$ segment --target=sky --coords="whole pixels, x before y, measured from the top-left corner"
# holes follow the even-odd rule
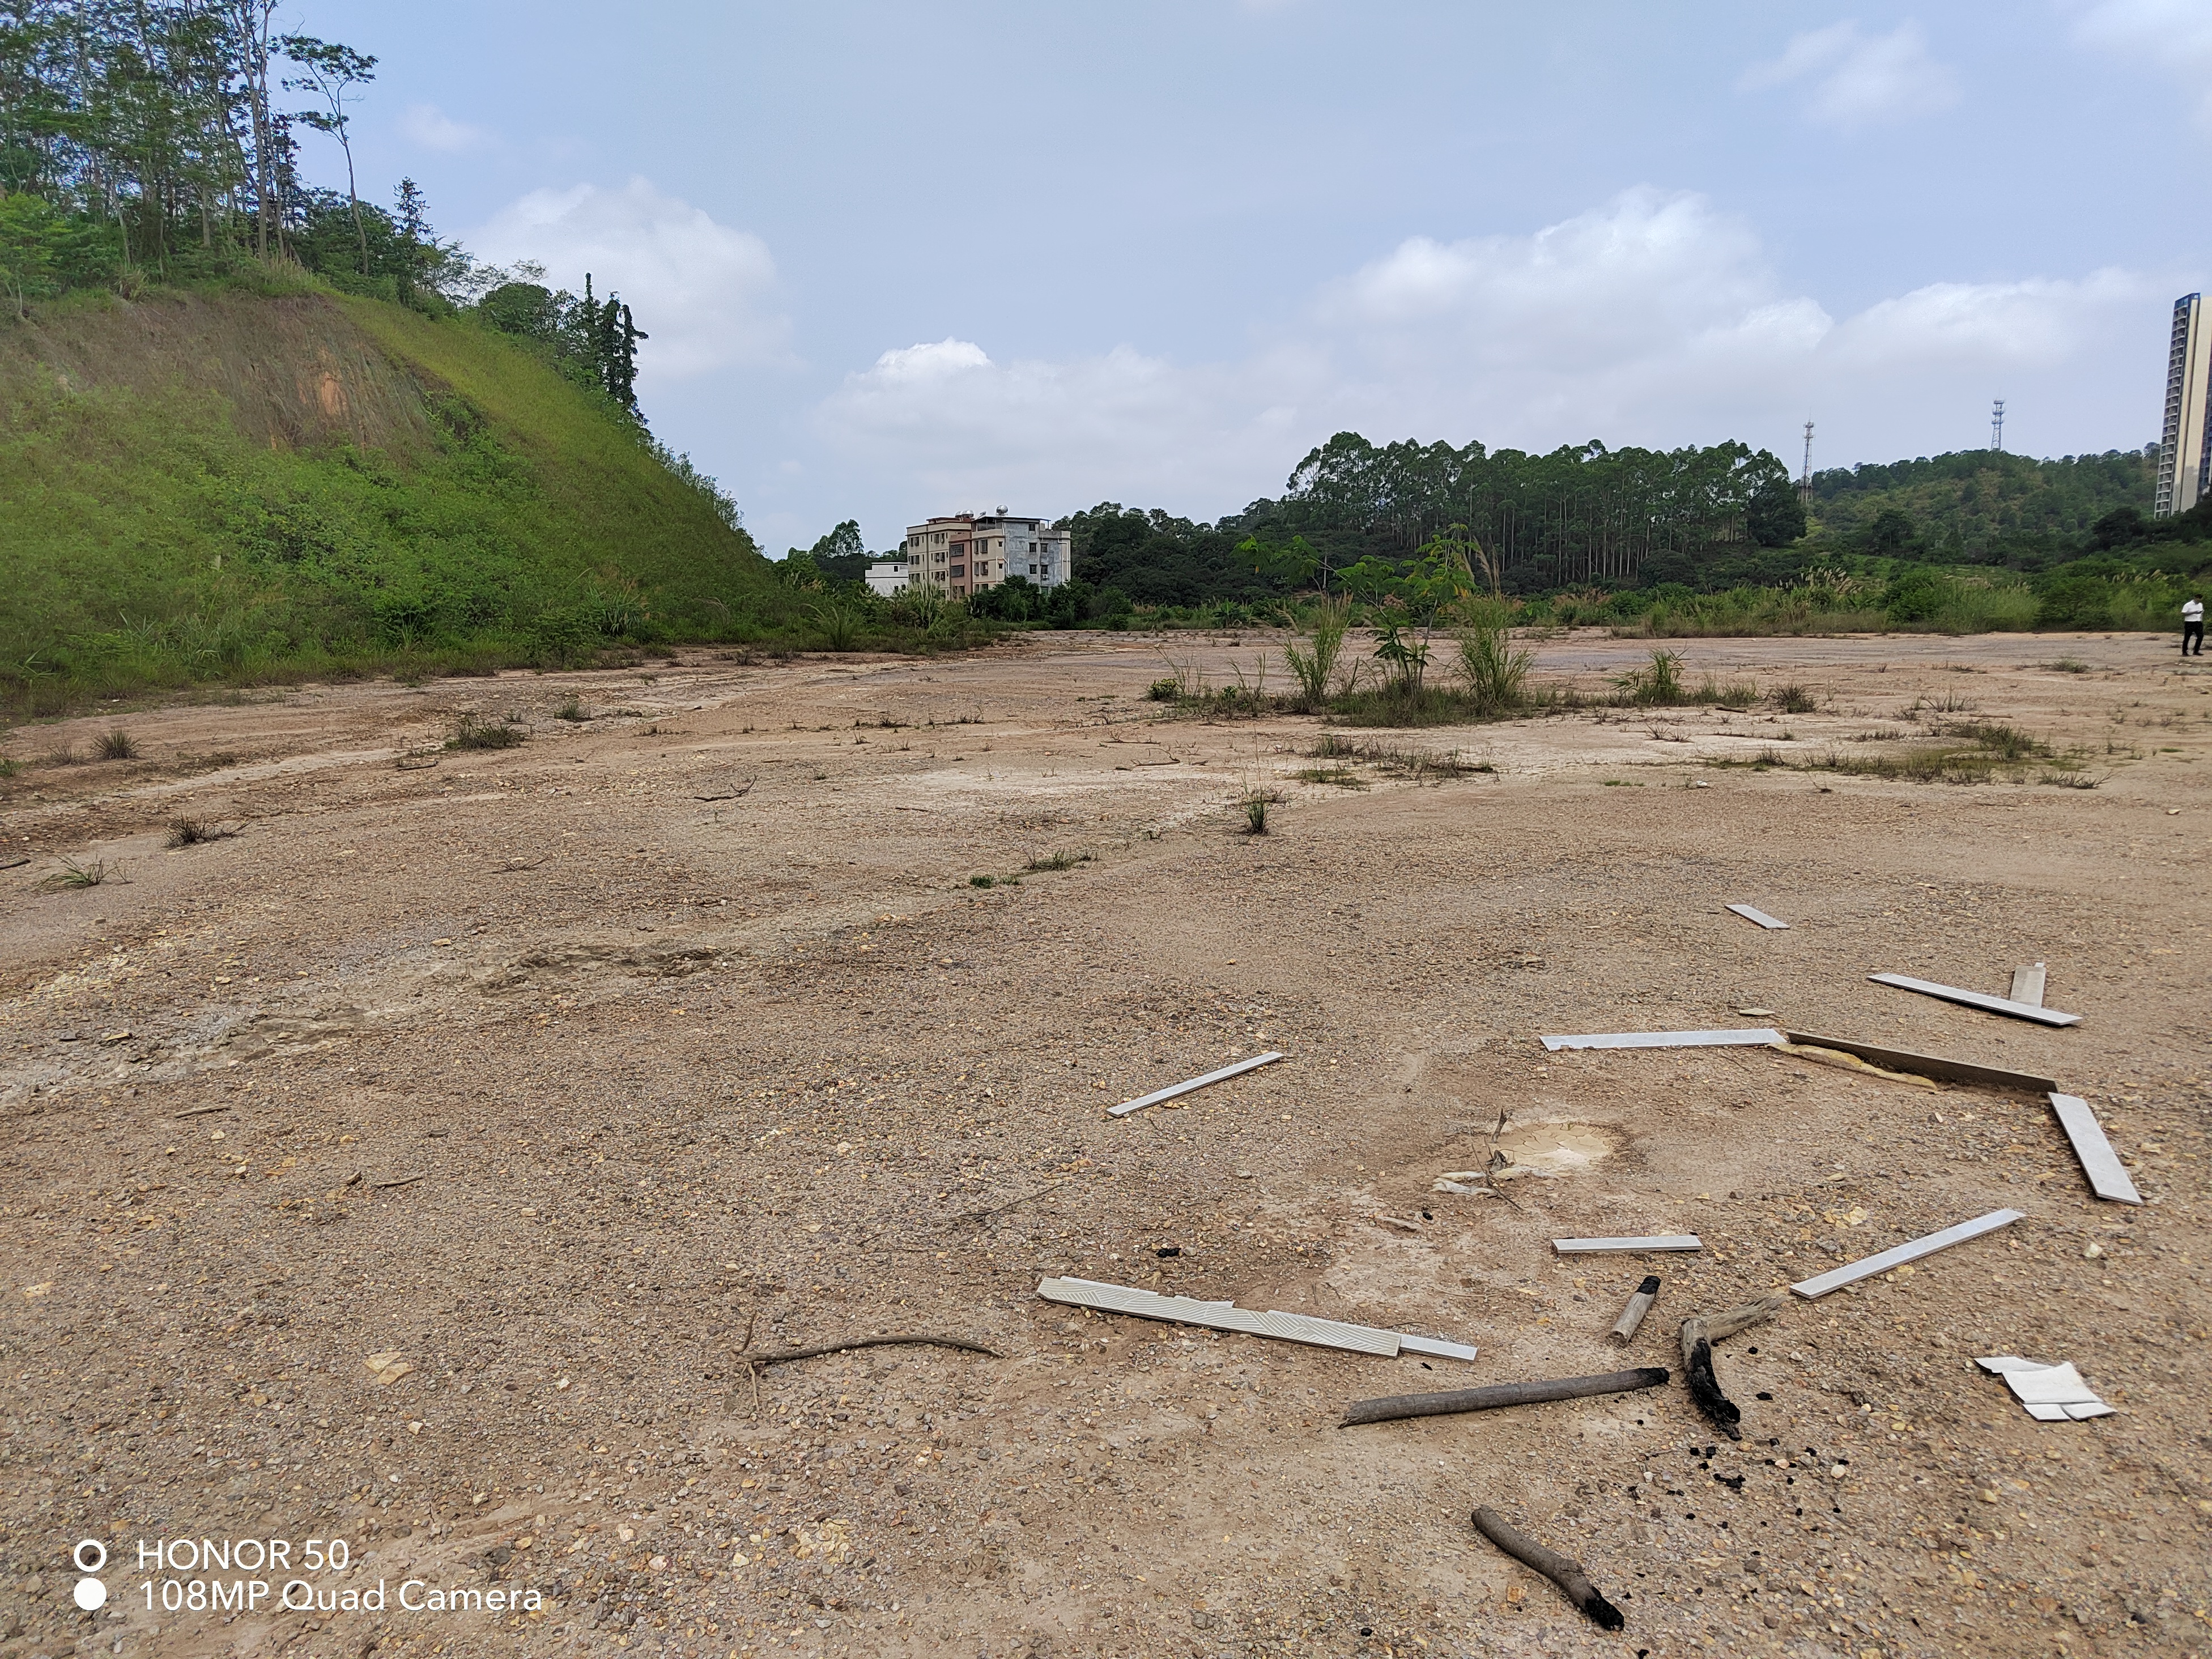
[[[2044,456],[2137,447],[2157,439],[2172,300],[2205,285],[2212,241],[2196,191],[2212,121],[2212,0],[2046,0],[1894,7],[1714,0],[1693,7],[1464,0],[811,0],[801,5],[643,0],[621,9],[563,0],[302,0],[294,25],[378,56],[355,138],[366,194],[418,179],[439,229],[489,263],[541,262],[556,284],[619,291],[641,326],[640,400],[657,434],[719,478],[771,557],[854,517],[871,548],[894,547],[908,522],[975,507],[1054,517],[1109,501],[1211,520],[1279,492],[1302,456],[1337,432],[1539,451],[1581,441],[1666,447],[1738,439],[1800,465],[1809,418],[1816,468],[1986,447],[1992,398],[2006,399],[2005,447]]]

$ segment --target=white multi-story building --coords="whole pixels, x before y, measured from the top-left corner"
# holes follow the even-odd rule
[[[908,527],[896,560],[878,562],[869,572],[870,585],[881,593],[901,591],[908,585],[936,586],[953,598],[965,597],[1019,575],[1038,587],[1056,587],[1071,580],[1072,559],[1069,533],[1041,520],[1008,516],[1003,509],[993,515],[969,514],[935,518]],[[899,581],[897,589],[878,586],[878,571],[884,582]],[[903,573],[894,577],[892,571],[902,563]]]
[[[866,570],[865,579],[871,590],[878,597],[890,598],[906,591],[908,586],[910,566],[902,555],[872,561]]]
[[[2202,295],[2191,293],[2175,301],[2170,344],[2169,368],[2154,507],[2155,517],[2184,512],[2195,506],[2206,492],[2208,470],[2212,470],[2212,319],[2205,317]]]

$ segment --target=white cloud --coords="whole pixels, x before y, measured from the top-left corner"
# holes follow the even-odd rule
[[[482,146],[490,142],[490,135],[483,130],[452,118],[433,104],[419,103],[406,107],[399,120],[402,136],[420,147],[447,153],[459,153]]]
[[[815,426],[835,453],[895,481],[932,511],[1006,501],[1057,513],[1108,497],[1210,517],[1273,489],[1301,454],[1336,430],[1538,450],[1588,439],[1664,447],[1736,437],[1789,453],[1798,422],[1820,421],[1824,454],[1873,459],[1974,447],[1984,440],[1989,398],[2008,397],[2012,428],[2024,445],[2050,453],[2132,445],[2154,434],[2169,294],[2147,277],[2107,270],[2081,278],[1924,285],[1841,318],[1778,282],[1753,231],[1699,196],[1640,190],[1537,233],[1444,242],[1417,238],[1318,291],[1297,323],[1243,361],[1185,366],[1128,346],[1082,359],[994,361],[982,344],[953,338],[885,352],[817,408]]]
[[[464,239],[471,250],[496,264],[532,259],[546,266],[550,282],[580,293],[588,271],[600,296],[618,291],[651,339],[639,348],[641,369],[678,379],[728,366],[786,365],[792,361],[789,319],[775,306],[777,282],[774,261],[765,243],[755,235],[719,224],[702,210],[660,191],[643,178],[634,178],[618,191],[587,185],[531,192]]]
[[[2075,0],[2075,37],[2083,43],[2121,55],[2137,63],[2163,69],[2197,94],[2196,115],[2201,125],[2212,127],[2212,90],[2206,86],[2212,78],[2212,4],[2206,0],[2094,0],[2085,6]]]
[[[1763,90],[1800,82],[1810,83],[1803,109],[1809,118],[1846,130],[1904,120],[1945,110],[1957,100],[1957,88],[1951,72],[1931,57],[1918,24],[1908,21],[1887,35],[1865,35],[1855,21],[1847,21],[1795,36],[1778,59],[1748,69],[1738,83],[1745,90]]]

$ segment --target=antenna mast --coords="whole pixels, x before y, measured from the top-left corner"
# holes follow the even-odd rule
[[[2002,452],[2004,447],[2002,434],[2005,400],[2002,398],[1994,399],[1991,422],[1991,450]]]
[[[1801,501],[1809,508],[1812,493],[1810,472],[1810,456],[1815,424],[1809,419],[1804,424],[1804,459],[1798,488]]]

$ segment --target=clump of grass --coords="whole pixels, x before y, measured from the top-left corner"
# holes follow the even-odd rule
[[[997,878],[988,874],[972,874],[969,878],[969,883],[971,887],[981,889],[988,889],[997,885]]]
[[[2079,659],[2069,657],[2062,657],[2043,665],[2051,671],[2072,674],[2091,672],[2091,665]]]
[[[1066,871],[1081,863],[1092,860],[1091,854],[1057,850],[1049,854],[1031,859],[1024,866],[1026,871],[1034,872]]]
[[[22,763],[10,758],[0,757],[0,780],[11,779],[18,775],[23,769]]]
[[[1310,612],[1305,630],[1306,644],[1289,643],[1285,646],[1285,658],[1298,688],[1297,699],[1303,707],[1312,709],[1326,702],[1331,694],[1350,621],[1350,599],[1341,595],[1321,600]]]
[[[1793,682],[1776,689],[1771,695],[1771,700],[1781,713],[1801,714],[1815,712],[1819,707],[1817,696],[1811,690],[1799,684]]]
[[[241,757],[234,751],[223,750],[212,753],[204,757],[204,764],[211,769],[226,769],[240,763]]]
[[[1284,797],[1273,790],[1255,788],[1248,792],[1238,803],[1245,820],[1246,833],[1255,836],[1264,836],[1269,833],[1269,817],[1271,806],[1280,802]]]
[[[1675,705],[1686,701],[1686,690],[1680,678],[1681,654],[1664,648],[1654,648],[1645,666],[1614,677],[1613,683],[1628,702],[1645,705]]]
[[[502,720],[496,723],[480,722],[473,714],[464,714],[453,737],[447,739],[445,746],[450,750],[483,750],[509,749],[521,744],[527,736],[521,727],[509,721]]]
[[[2076,766],[2063,763],[2041,771],[2038,778],[2039,783],[2057,787],[2086,790],[2100,787],[2101,779]]]
[[[81,758],[73,745],[64,744],[50,748],[40,759],[43,765],[53,768],[70,767],[79,763]]]
[[[1525,683],[1534,659],[1531,653],[1512,649],[1507,629],[1502,623],[1471,628],[1459,636],[1460,668],[1476,713],[1491,715],[1524,706],[1527,701]]]
[[[83,890],[100,885],[114,875],[115,868],[101,860],[84,863],[64,858],[60,869],[46,878],[40,884],[48,891]]]
[[[134,739],[127,732],[118,728],[109,730],[96,741],[95,751],[98,760],[119,761],[137,758],[139,751]]]
[[[170,821],[166,843],[167,847],[176,849],[236,836],[239,832],[236,828],[180,816]]]
[[[1340,765],[1334,767],[1302,769],[1293,775],[1297,781],[1317,784],[1326,784],[1353,790],[1364,790],[1370,787],[1350,768]]]
[[[579,723],[586,721],[591,718],[578,696],[573,693],[553,711],[555,718],[566,721]]]

